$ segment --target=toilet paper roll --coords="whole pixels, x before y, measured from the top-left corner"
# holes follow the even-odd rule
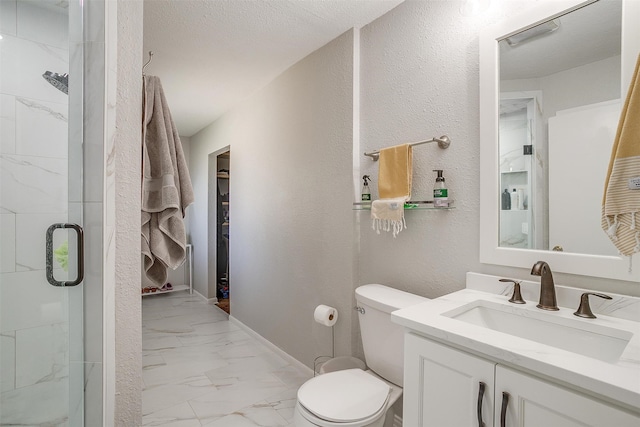
[[[314,318],[316,322],[326,326],[333,326],[337,322],[338,314],[337,310],[335,308],[325,305],[320,305],[315,308],[314,314]]]

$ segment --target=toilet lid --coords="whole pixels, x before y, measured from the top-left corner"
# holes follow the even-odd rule
[[[337,371],[315,377],[302,385],[298,391],[298,402],[310,412],[322,419],[334,422],[351,422],[366,419],[382,409],[389,397],[391,389],[386,383],[360,369],[348,369],[350,370]]]

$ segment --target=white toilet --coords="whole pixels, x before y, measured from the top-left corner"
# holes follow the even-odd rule
[[[425,298],[377,284],[359,286],[355,291],[364,353],[369,370],[353,369],[332,372],[317,376],[304,383],[298,390],[294,419],[296,427],[389,427],[393,425],[394,413],[393,406],[402,394],[403,376],[403,328],[391,322],[390,312],[426,301]]]

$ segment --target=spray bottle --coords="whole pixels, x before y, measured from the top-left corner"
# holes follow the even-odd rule
[[[368,183],[370,179],[369,175],[365,175],[362,177],[364,183],[362,188],[361,195],[361,201],[365,202],[366,201],[371,201],[371,195]]]

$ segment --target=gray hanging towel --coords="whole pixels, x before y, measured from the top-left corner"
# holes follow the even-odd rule
[[[156,285],[161,286],[167,281],[167,268],[175,269],[184,261],[186,253],[186,236],[184,222],[186,208],[194,201],[193,189],[179,136],[172,119],[159,77],[154,76],[144,76],[144,86],[142,168],[141,250],[144,257],[144,268],[146,276]]]

